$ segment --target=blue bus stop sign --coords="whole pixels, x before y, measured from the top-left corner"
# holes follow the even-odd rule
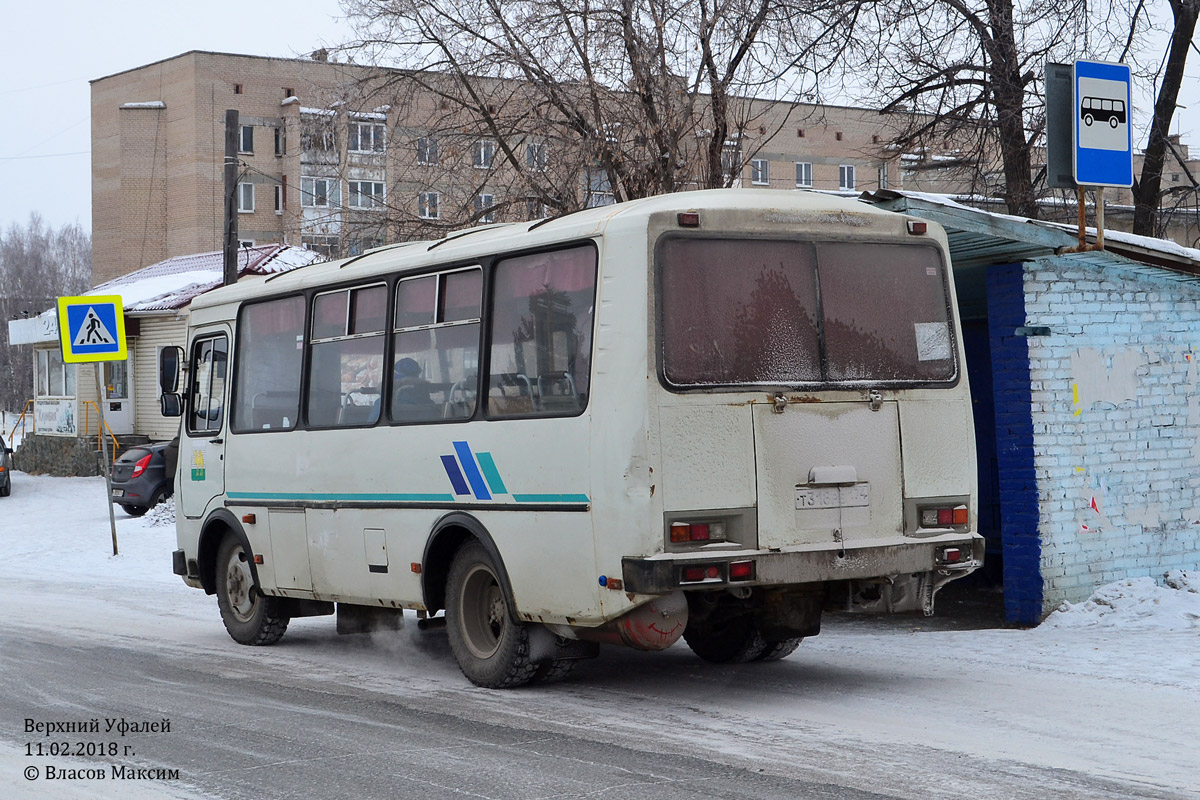
[[[1127,65],[1102,62],[1076,61],[1074,65],[1074,126],[1074,145],[1073,170],[1076,183],[1085,186],[1131,187],[1133,183],[1131,96],[1131,72]]]

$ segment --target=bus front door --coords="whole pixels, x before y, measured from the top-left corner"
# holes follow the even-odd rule
[[[177,474],[181,485],[176,487],[176,496],[185,517],[196,518],[202,516],[211,501],[224,493],[224,466],[225,406],[228,377],[228,332],[222,328],[200,332],[193,342],[188,362],[190,367],[186,413],[186,436],[181,443],[181,468]]]

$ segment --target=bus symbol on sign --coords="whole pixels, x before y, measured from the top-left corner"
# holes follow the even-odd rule
[[[1083,97],[1080,108],[1080,115],[1086,127],[1092,126],[1097,118],[1107,120],[1110,127],[1115,129],[1118,125],[1126,123],[1126,113],[1125,104],[1122,99],[1113,99],[1094,97]]]

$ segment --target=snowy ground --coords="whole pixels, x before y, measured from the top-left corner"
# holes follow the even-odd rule
[[[675,744],[726,762],[773,772],[800,763],[842,785],[886,790],[896,797],[1083,797],[1069,775],[1091,776],[1119,788],[1093,796],[1200,798],[1200,576],[1176,571],[1158,582],[1142,578],[1105,586],[1088,601],[1058,611],[1037,629],[929,630],[911,618],[865,623],[829,621],[822,633],[784,661],[752,670],[704,666],[682,645],[657,655],[609,649],[562,685],[520,692],[484,692],[468,685],[444,650],[419,646],[415,627],[357,646],[335,636],[330,618],[296,620],[288,633],[302,642],[289,648],[240,649],[226,639],[212,598],[187,587],[170,571],[175,538],[170,506],[136,520],[117,512],[118,557],[113,552],[103,480],[38,477],[15,473],[11,498],[0,498],[0,646],[23,627],[68,638],[117,640],[156,651],[239,658],[234,669],[276,668],[354,686],[369,683],[396,696],[456,703],[482,720],[521,717],[540,730],[571,724],[594,728],[597,740]],[[112,785],[70,792],[41,784],[37,792],[20,777],[27,764],[22,719],[0,719],[0,797],[192,797],[184,787],[152,791]],[[1036,774],[1043,783],[1012,788]],[[938,789],[928,789],[933,770]]]

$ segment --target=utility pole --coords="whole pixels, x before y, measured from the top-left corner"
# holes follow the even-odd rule
[[[223,243],[224,265],[224,285],[232,285],[237,282],[238,270],[238,221],[237,198],[239,113],[235,108],[225,112],[224,205],[224,239]]]

